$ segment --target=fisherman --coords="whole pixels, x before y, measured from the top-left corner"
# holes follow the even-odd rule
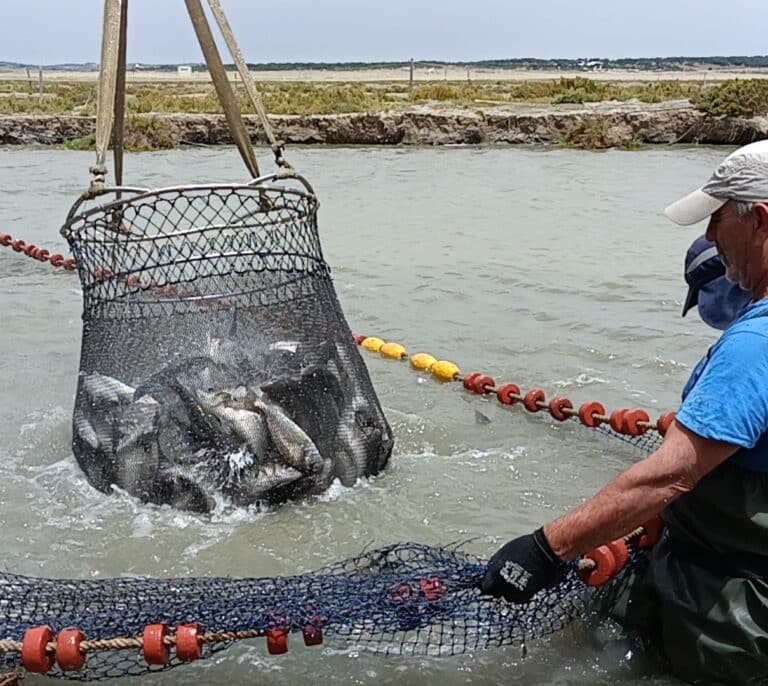
[[[683,402],[659,449],[615,478],[591,499],[554,522],[507,543],[492,556],[480,588],[483,592],[522,604],[559,579],[566,562],[622,536],[661,513],[667,528],[652,552],[647,569],[635,579],[627,607],[626,626],[640,630],[664,652],[673,672],[685,680],[708,683],[768,683],[768,143],[768,139],[739,148],[721,163],[704,186],[667,207],[664,214],[678,225],[693,225],[708,218],[706,239],[716,243],[728,280],[751,294],[751,301],[696,366],[682,393]],[[727,325],[726,316],[716,323]]]

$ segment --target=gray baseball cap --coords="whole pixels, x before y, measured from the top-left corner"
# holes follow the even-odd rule
[[[665,215],[675,223],[685,226],[695,224],[706,219],[729,200],[738,200],[748,202],[768,202],[768,140],[761,140],[739,148],[728,156],[717,168],[705,185],[668,206],[664,211]]]

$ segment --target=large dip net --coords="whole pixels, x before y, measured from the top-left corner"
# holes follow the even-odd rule
[[[73,452],[92,485],[106,492],[116,486],[143,500],[200,512],[210,512],[221,498],[239,505],[280,501],[325,490],[335,478],[347,485],[383,469],[390,457],[393,438],[336,297],[317,231],[317,199],[309,183],[288,165],[218,0],[208,1],[275,155],[278,172],[260,177],[252,143],[200,0],[185,0],[232,137],[253,180],[243,184],[209,184],[150,190],[122,186],[122,129],[125,107],[127,1],[106,0],[96,119],[96,159],[89,188],[74,205],[62,230],[76,261],[84,299],[81,359],[73,419]],[[105,162],[114,123],[116,188],[107,187]]]
[[[243,505],[259,500],[275,501],[325,489],[335,477],[348,485],[385,467],[394,441],[336,296],[317,234],[317,202],[308,185],[276,185],[270,176],[250,184],[182,187],[147,191],[121,191],[87,211],[78,202],[63,230],[77,261],[84,301],[81,361],[73,421],[73,451],[92,484],[106,492],[113,484],[144,500],[208,512],[219,494]]]
[[[526,642],[558,631],[575,619],[588,620],[620,593],[631,573],[645,558],[631,543],[625,568],[603,587],[591,587],[580,578],[576,562],[570,565],[559,585],[539,593],[526,605],[514,605],[479,594],[477,586],[485,571],[485,562],[452,549],[406,544],[375,550],[303,576],[254,579],[214,578],[72,580],[45,580],[0,573],[0,671],[23,667],[58,677],[85,681],[140,674],[166,669],[203,657],[241,640],[264,638],[270,654],[286,653],[291,634],[311,647],[322,643],[389,654],[440,656]]]

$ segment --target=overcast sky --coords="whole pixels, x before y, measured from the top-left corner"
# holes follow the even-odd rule
[[[632,0],[469,0],[250,0],[220,0],[248,62],[312,62],[438,60],[454,61],[520,57],[608,57],[694,55],[768,55],[768,0]],[[36,64],[99,61],[102,0],[0,0],[0,60]],[[128,60],[143,63],[201,62],[200,52],[187,18],[183,0],[130,0]]]

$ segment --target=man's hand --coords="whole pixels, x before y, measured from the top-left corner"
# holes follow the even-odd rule
[[[521,603],[529,601],[536,592],[553,584],[564,571],[564,563],[554,553],[541,528],[530,534],[522,536],[507,543],[493,555],[489,562],[487,570],[480,586],[482,593],[504,598],[510,602]]]

